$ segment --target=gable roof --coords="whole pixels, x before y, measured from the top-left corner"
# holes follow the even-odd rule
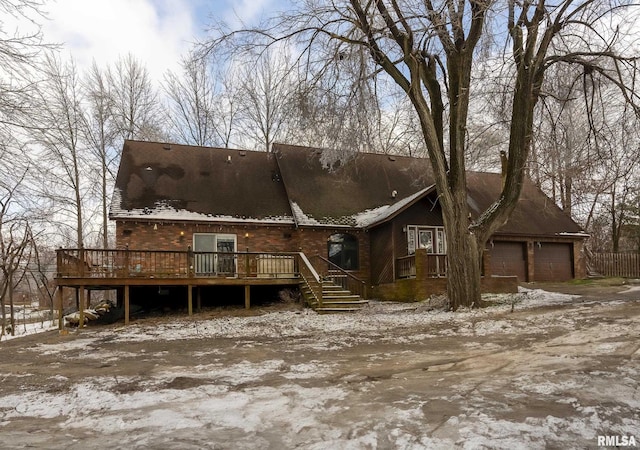
[[[112,219],[185,220],[239,222],[294,223],[274,155],[262,152],[200,147],[127,140],[124,144],[120,166],[116,180],[110,215]]]
[[[410,207],[435,190],[431,166],[428,159],[402,156],[391,156],[382,154],[358,153],[354,158],[332,170],[323,167],[321,160],[321,150],[291,145],[274,144],[273,150],[277,157],[296,222],[300,225],[344,225],[363,228],[371,228],[388,220],[398,213]],[[550,199],[529,180],[525,179],[520,199],[508,223],[499,230],[500,234],[539,236],[580,234],[583,230]],[[468,204],[475,219],[497,199],[501,191],[502,182],[500,173],[467,172]]]
[[[352,159],[329,170],[322,165],[320,149],[274,143],[272,153],[133,141],[125,141],[110,213],[111,219],[184,220],[228,222],[251,222],[313,226],[372,228],[391,219],[401,212],[414,206],[427,196],[435,196],[434,181],[428,159],[358,152]],[[525,179],[521,197],[508,223],[497,232],[502,235],[555,236],[584,236],[582,229],[534,184]],[[468,172],[468,201],[473,217],[477,216],[492,204],[501,191],[501,175],[492,173]]]
[[[553,235],[559,236],[564,235],[583,235],[580,237],[586,237],[581,227],[567,214],[560,208],[533,183],[529,179],[525,178],[521,194],[517,205],[507,223],[498,230],[498,234],[507,235],[546,236]],[[468,172],[467,177],[468,194],[467,199],[473,218],[476,218],[491,205],[500,194],[502,187],[501,175],[496,173],[476,172]]]
[[[321,160],[322,150],[291,145],[273,144],[273,151],[276,155],[293,213],[298,225],[367,227],[383,219],[387,214],[392,214],[399,205],[407,205],[419,191],[425,193],[433,184],[428,160],[401,156],[391,156],[382,154],[358,153],[350,160],[331,169],[324,167]]]

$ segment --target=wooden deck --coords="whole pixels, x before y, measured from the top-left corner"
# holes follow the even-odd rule
[[[58,249],[56,283],[58,287],[58,301],[62,306],[65,288],[75,289],[79,305],[89,305],[91,291],[99,289],[114,289],[118,291],[118,304],[125,309],[125,324],[129,324],[130,288],[149,286],[184,286],[188,289],[186,305],[190,316],[193,311],[194,290],[198,308],[200,304],[201,286],[244,286],[245,308],[250,308],[251,286],[301,286],[307,304],[317,310],[324,308],[323,297],[327,282],[331,283],[347,296],[338,303],[367,298],[366,283],[321,256],[308,257],[301,252],[195,252],[190,250],[182,251],[86,249]],[[79,308],[82,324],[84,308]],[[60,326],[62,329],[62,308],[60,308]]]
[[[138,286],[187,286],[187,308],[190,315],[193,311],[193,289],[204,286],[245,286],[245,307],[250,308],[250,286],[295,286],[311,278],[320,279],[313,269],[308,267],[308,261],[301,253],[247,252],[209,252],[177,251],[86,249],[58,249],[56,281],[58,289],[58,302],[62,305],[65,287],[77,290],[80,305],[86,304],[92,290],[101,289],[115,289],[120,293],[125,311],[125,324],[129,324],[130,288]],[[60,308],[60,327],[62,327],[62,308]],[[84,308],[80,308],[81,324]]]
[[[300,253],[236,252],[209,252],[177,251],[81,249],[57,249],[57,270],[56,281],[59,286],[68,286],[103,287],[131,285],[237,285],[254,284],[258,285],[295,283],[299,281]]]

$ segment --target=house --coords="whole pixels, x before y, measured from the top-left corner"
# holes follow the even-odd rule
[[[428,160],[380,154],[359,153],[347,162],[326,168],[319,149],[274,143],[272,153],[133,141],[125,141],[109,217],[116,223],[116,249],[107,251],[66,250],[59,254],[59,285],[73,287],[146,287],[148,292],[161,286],[186,286],[190,305],[193,286],[199,292],[209,286],[242,285],[249,296],[250,287],[262,284],[295,285],[332,276],[361,297],[409,300],[424,298],[445,289],[447,241],[439,202]],[[586,236],[579,226],[528,180],[511,220],[489,240],[482,263],[486,290],[514,290],[518,281],[562,281],[585,276],[582,248]],[[501,178],[498,173],[468,173],[468,200],[472,213],[478,215],[500,194]],[[74,266],[74,258],[86,263]],[[320,298],[323,292],[311,286]],[[118,273],[115,268],[124,268],[126,273]],[[74,267],[83,268],[81,273],[74,272]]]

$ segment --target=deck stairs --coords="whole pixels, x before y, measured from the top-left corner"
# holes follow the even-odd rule
[[[363,299],[358,295],[353,294],[352,292],[328,280],[322,280],[322,304],[321,306],[309,287],[305,282],[301,283],[300,289],[303,297],[307,305],[319,313],[340,313],[355,312],[368,305],[368,301]]]

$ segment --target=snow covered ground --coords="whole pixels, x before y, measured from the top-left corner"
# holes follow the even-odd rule
[[[319,315],[309,310],[283,311],[248,317],[187,318],[137,322],[130,326],[89,328],[64,336],[56,331],[0,343],[0,448],[303,448],[308,449],[415,448],[596,448],[598,435],[640,438],[640,293],[631,290],[607,301],[527,289],[516,296],[493,296],[496,307],[452,313],[436,309],[428,302],[410,304],[374,302],[362,312],[348,315]]]

